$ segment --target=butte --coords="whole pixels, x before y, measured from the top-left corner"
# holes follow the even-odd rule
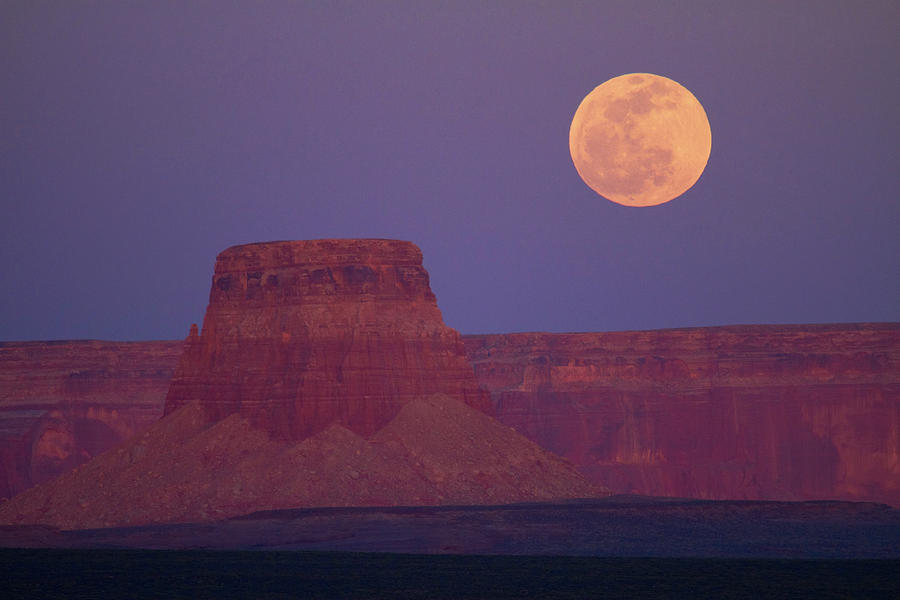
[[[459,334],[444,324],[418,246],[404,241],[361,239],[258,243],[229,248],[218,255],[201,335],[192,329],[165,402],[165,415],[192,401],[198,401],[213,421],[236,412],[278,439],[300,440],[335,422],[365,437],[383,427],[409,400],[441,393],[488,413],[491,405],[488,394],[479,388]]]
[[[252,244],[229,248],[218,255],[202,331],[192,326],[166,399],[164,417],[143,433],[58,478],[29,489],[0,506],[0,524],[40,523],[68,530],[221,519],[262,510],[320,506],[363,506],[513,503],[605,495],[565,461],[491,418],[489,394],[479,388],[459,334],[444,324],[417,246],[407,242],[384,240],[317,240]]]

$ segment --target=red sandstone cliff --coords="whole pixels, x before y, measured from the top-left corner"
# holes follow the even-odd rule
[[[410,400],[440,392],[489,412],[489,396],[478,387],[458,333],[444,324],[423,265],[421,252],[413,243],[389,240],[318,240],[251,244],[229,248],[218,255],[201,336],[191,333],[167,397],[166,415],[196,399],[213,421],[236,412],[280,439],[302,439],[336,422],[366,437],[384,425]]]
[[[899,506],[898,492],[898,323],[814,326],[758,326],[636,332],[567,334],[518,334],[463,337],[482,386],[491,390],[500,420],[574,462],[585,474],[622,492],[713,498],[837,498],[884,501]],[[0,479],[8,496],[72,468],[144,426],[161,413],[166,386],[182,344],[178,342],[29,342],[0,344]]]
[[[490,410],[489,395],[478,387],[459,334],[444,325],[417,247],[407,242],[380,240],[319,240],[257,244],[233,247],[219,254],[202,335],[192,328],[167,396],[164,417],[145,433],[54,480],[32,488],[0,506],[0,523],[44,523],[66,528],[87,528],[219,518],[272,508],[385,504],[504,503],[536,499],[549,500],[593,495],[599,491],[571,466],[481,412]]]
[[[439,392],[495,415],[544,447],[570,459],[586,475],[618,492],[719,499],[840,499],[881,501],[900,506],[900,324],[796,325],[726,327],[636,332],[565,334],[538,333],[460,337],[443,323],[415,245],[387,240],[320,240],[255,244],[228,249],[219,256],[202,335],[192,330],[168,395],[167,413],[196,400],[209,422],[229,417],[227,427],[260,428],[280,443],[314,434],[309,446],[342,453],[387,424],[412,400]],[[0,344],[0,493],[9,495],[72,467],[133,434],[158,416],[163,393],[181,342],[34,342]],[[402,436],[380,433],[365,443],[388,443],[398,457],[415,455]],[[403,498],[436,497],[427,485],[412,491]],[[437,471],[459,475],[447,465],[433,464]],[[493,409],[478,385],[490,390]]]
[[[157,342],[56,341],[52,342],[0,342],[0,498],[9,497],[35,484],[57,476],[122,441],[159,419],[176,361],[182,350],[182,342],[161,341]]]
[[[480,384],[490,390],[498,419],[550,450],[571,460],[582,472],[616,492],[715,499],[839,499],[881,501],[900,507],[900,324],[742,326],[634,332],[563,334],[531,333],[463,337]]]

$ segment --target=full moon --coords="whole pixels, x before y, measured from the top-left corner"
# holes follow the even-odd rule
[[[653,206],[667,202],[681,195],[696,183],[706,166],[711,151],[711,130],[705,110],[693,94],[675,81],[658,75],[643,73],[632,73],[613,78],[598,86],[585,97],[576,111],[570,128],[569,141],[570,152],[577,172],[587,185],[603,197],[625,206]]]

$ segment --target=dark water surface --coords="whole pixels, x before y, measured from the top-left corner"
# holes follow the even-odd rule
[[[0,549],[0,598],[397,598],[401,599],[474,598],[900,598],[900,560],[802,560],[562,557],[374,554],[330,552],[299,552]]]

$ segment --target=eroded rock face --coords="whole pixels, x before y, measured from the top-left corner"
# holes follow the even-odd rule
[[[767,499],[790,500],[837,499],[880,501],[900,507],[900,324],[833,324],[724,327],[634,332],[463,336],[480,384],[491,391],[497,418],[546,448],[572,461],[583,474],[619,493],[718,499]]]
[[[176,362],[184,345],[179,341],[120,342],[100,341],[54,341],[50,342],[0,342],[0,498],[9,497],[33,485],[57,476],[131,436],[159,419]]]
[[[229,248],[218,256],[201,335],[190,334],[166,400],[166,415],[191,401],[198,401],[212,421],[236,412],[278,439],[300,440],[336,423],[366,437],[384,425],[411,399],[438,393],[446,394],[481,410],[490,411],[489,396],[478,387],[458,333],[444,324],[422,262],[421,252],[413,243],[389,240],[317,240],[251,244]]]
[[[715,499],[837,499],[879,501],[900,506],[900,324],[796,325],[754,326],[606,333],[461,336],[443,324],[418,248],[407,242],[380,240],[321,240],[256,244],[229,248],[218,257],[202,334],[193,326],[186,342],[33,342],[0,344],[0,498],[68,470],[128,438],[159,417],[174,363],[185,348],[164,404],[167,415],[194,402],[203,428],[217,427],[193,442],[201,455],[213,461],[220,449],[244,435],[277,452],[309,438],[309,443],[286,458],[299,463],[330,492],[315,492],[297,484],[288,500],[315,504],[356,502],[389,503],[393,475],[370,481],[363,477],[369,465],[394,464],[382,470],[409,482],[401,457],[426,470],[425,480],[397,491],[397,502],[468,501],[470,492],[483,499],[516,485],[522,472],[539,472],[546,461],[529,449],[516,450],[535,459],[511,470],[492,471],[477,465],[479,454],[494,454],[499,440],[451,426],[441,439],[429,439],[430,424],[414,432],[421,404],[402,412],[412,402],[440,393],[495,416],[543,447],[572,461],[583,474],[616,492]],[[327,469],[306,456],[344,456],[345,471],[359,474],[342,493]],[[229,505],[231,491],[219,487],[215,498],[183,514]],[[195,438],[191,430],[182,441],[171,431],[163,447]],[[449,449],[460,447],[455,463],[441,462]],[[234,510],[256,502],[237,493]],[[484,423],[466,419],[466,425],[480,431]],[[373,449],[390,447],[390,460]],[[474,492],[485,481],[493,492]],[[148,499],[168,492],[147,489]],[[458,414],[448,408],[449,427]],[[133,459],[147,449],[135,445]],[[186,482],[196,475],[185,467]]]

